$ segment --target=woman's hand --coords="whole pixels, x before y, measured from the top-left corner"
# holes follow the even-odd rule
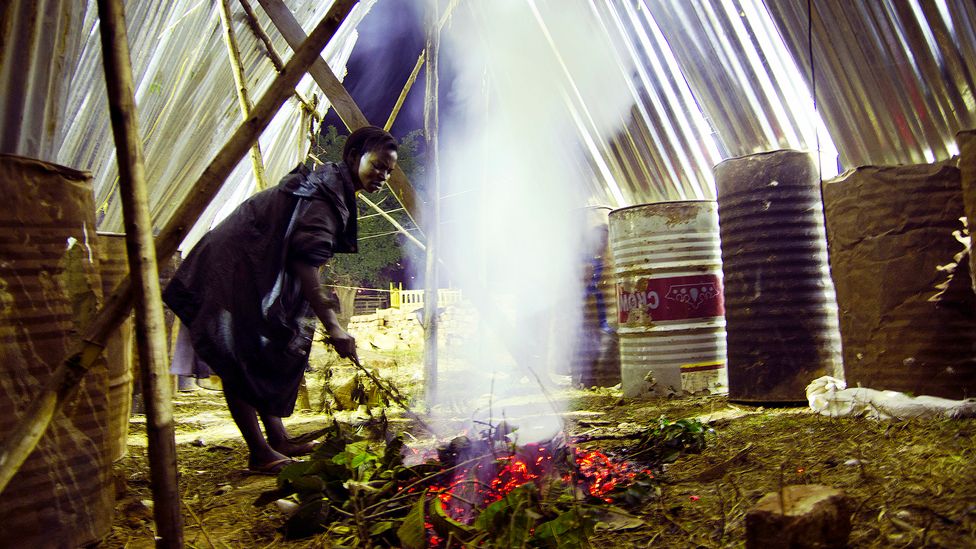
[[[320,286],[317,268],[299,261],[291,263],[291,268],[300,281],[303,296],[308,300],[313,310],[322,323],[326,333],[326,342],[334,347],[341,358],[356,358],[356,348],[355,339],[340,326],[334,308],[337,304],[325,297]]]
[[[330,327],[327,331],[327,336],[326,343],[332,345],[341,358],[357,358],[355,339],[347,332],[337,325]]]

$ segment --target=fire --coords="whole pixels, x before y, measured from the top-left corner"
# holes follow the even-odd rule
[[[573,448],[553,449],[546,445],[530,444],[519,448],[513,453],[502,455],[486,455],[469,466],[458,468],[451,482],[428,487],[439,499],[450,517],[461,522],[470,522],[474,517],[474,507],[483,508],[503,498],[518,486],[532,482],[541,488],[547,479],[559,479],[565,482],[575,484],[587,494],[611,502],[609,495],[618,486],[629,484],[639,473],[654,477],[648,469],[640,469],[628,462],[616,462],[604,453]],[[570,454],[572,459],[563,459]]]
[[[653,479],[653,473],[647,469],[637,469],[629,463],[616,463],[603,453],[596,451],[578,451],[576,453],[576,463],[581,476],[587,480],[590,495],[601,497],[607,501],[611,500],[605,496],[619,486],[633,480],[641,473]]]

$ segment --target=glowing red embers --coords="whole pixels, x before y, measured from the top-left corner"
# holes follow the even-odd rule
[[[649,470],[638,469],[626,462],[617,463],[601,452],[571,449],[573,460],[561,460],[558,465],[554,460],[553,451],[546,445],[531,444],[519,448],[515,454],[493,456],[489,455],[467,467],[459,468],[452,481],[447,486],[430,486],[431,493],[436,493],[449,517],[462,522],[470,522],[476,515],[473,511],[475,507],[482,509],[504,497],[519,486],[532,482],[541,487],[547,478],[557,477],[568,483],[575,483],[588,494],[609,501],[607,495],[620,485],[629,483],[641,472],[653,477]]]

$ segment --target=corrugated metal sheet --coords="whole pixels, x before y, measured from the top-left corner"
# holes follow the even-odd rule
[[[971,0],[911,0],[855,1],[813,0],[813,51],[818,103],[846,168],[868,165],[889,165],[933,162],[959,153],[954,137],[958,131],[976,127],[976,3]],[[810,57],[807,42],[807,0],[773,0],[766,3],[792,54],[803,67],[804,76],[810,74]]]
[[[867,164],[899,164],[944,159],[956,153],[955,132],[976,126],[974,79],[976,72],[976,4],[969,0],[813,0],[812,9],[813,71],[809,62],[807,0],[589,0],[605,29],[617,42],[622,68],[632,64],[634,108],[623,132],[587,138],[611,143],[611,153],[603,156],[610,173],[593,172],[605,182],[600,200],[620,206],[651,201],[715,197],[712,169],[721,159],[778,149],[821,150],[821,166],[824,178],[836,174],[835,154],[844,168]],[[816,110],[813,101],[814,78],[816,82]]]
[[[197,0],[143,0],[127,2],[126,11],[140,126],[144,141],[151,213],[157,228],[166,222],[192,184],[240,122],[233,78],[222,36],[217,3]],[[5,129],[4,134],[35,135],[40,127],[54,127],[47,150],[33,147],[23,153],[44,157],[46,152],[58,163],[93,171],[99,230],[117,231],[122,228],[121,206],[117,197],[117,168],[107,106],[95,0],[70,8],[78,2],[50,0],[33,8],[29,2],[14,2],[4,10],[19,21],[48,12],[61,13],[61,18],[37,24],[39,29],[54,25],[66,35],[60,42],[48,36],[28,49],[17,43],[17,53],[5,54],[1,86],[6,88],[22,76],[20,67],[9,61],[20,62],[37,81],[49,80],[53,86],[46,94],[35,89],[29,93],[33,101],[64,102],[64,109],[45,109],[42,122],[29,117],[17,125],[18,105],[13,101],[3,103],[4,120],[12,120],[19,130]],[[309,121],[294,97],[284,106],[260,138],[269,181],[276,181],[306,156]],[[243,18],[243,9],[235,1],[231,9],[251,95],[259,99],[277,73]],[[254,185],[249,159],[240,163],[186,241],[195,243],[216,216],[227,213],[252,192]],[[357,38],[355,28],[374,2],[369,0],[358,5],[322,54],[340,77]],[[295,0],[286,2],[308,30],[324,16],[333,2],[303,2]],[[255,10],[272,39],[278,52],[287,60],[292,52],[261,9]],[[310,77],[306,76],[297,88],[306,98],[319,93],[318,111],[321,116],[329,106]],[[63,65],[49,66],[49,51],[78,41],[78,48],[67,48]],[[10,144],[19,151],[25,149],[21,141]]]
[[[615,46],[615,58],[605,60],[626,75],[633,106],[613,131],[591,122],[589,114],[603,98],[576,93],[575,82],[585,79],[586,64],[567,63],[562,101],[580,137],[579,170],[592,175],[584,184],[591,201],[616,207],[665,200],[712,199],[715,195],[712,168],[725,158],[784,148],[822,151],[820,168],[826,178],[837,172],[835,154],[844,168],[867,164],[915,163],[947,158],[956,152],[955,132],[976,126],[976,4],[970,0],[812,0],[809,14],[807,0],[585,0],[594,20]],[[121,225],[119,209],[113,198],[115,174],[104,99],[94,2],[13,0],[3,6],[0,84],[0,114],[4,123],[2,150],[31,155],[93,171],[103,230],[117,230]],[[133,0],[128,3],[130,30],[154,216],[160,222],[238,120],[215,4],[198,0]],[[261,138],[272,181],[298,160],[303,143],[300,111],[292,101]],[[270,80],[273,71],[239,17],[234,19],[255,98]],[[355,39],[354,27],[366,10],[359,6],[326,54],[339,74]],[[250,192],[250,175],[244,162],[230,179],[216,203],[233,205]],[[289,0],[300,21],[309,27],[323,15],[330,4]],[[562,4],[553,0],[528,1],[542,34]],[[572,56],[557,36],[547,46]],[[290,51],[275,31],[270,32],[280,52]],[[300,91],[310,95],[315,86],[306,78]],[[204,217],[217,216],[216,205]],[[807,31],[812,39],[812,65]]]
[[[818,142],[827,160],[829,176],[835,174],[833,145],[817,115],[809,88],[781,38],[772,18],[760,0],[631,0],[624,2],[591,0],[594,10],[616,42],[620,67],[630,67],[634,107],[624,129],[616,134],[599,136],[612,144],[613,185],[619,187],[626,204],[665,200],[714,199],[715,193],[712,168],[724,158],[783,148],[816,149]],[[611,192],[603,200],[613,200]]]
[[[79,31],[86,12],[85,2],[58,0],[39,0],[35,1],[12,1],[0,3],[0,152],[53,161],[63,138],[65,106],[69,89],[64,80],[70,81],[84,37]]]

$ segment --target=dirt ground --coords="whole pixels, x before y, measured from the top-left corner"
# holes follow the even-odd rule
[[[856,503],[850,547],[976,547],[976,420],[879,421],[864,419],[831,419],[815,415],[806,408],[765,408],[732,403],[720,395],[654,400],[625,400],[615,389],[572,389],[566,384],[550,387],[550,398],[566,407],[561,416],[567,435],[591,439],[578,446],[623,457],[632,441],[624,435],[659,419],[699,418],[713,429],[702,454],[684,455],[658,475],[661,496],[646,500],[635,512],[643,522],[633,529],[596,532],[592,545],[610,547],[744,547],[746,512],[765,494],[792,484],[822,484],[844,490]],[[259,493],[275,486],[274,477],[246,475],[246,449],[224,405],[221,392],[203,389],[176,394],[177,447],[187,546],[205,548],[250,547],[331,547],[325,536],[288,541],[278,532],[284,518],[275,505],[258,508],[252,504]],[[132,417],[128,455],[115,465],[118,501],[113,531],[101,547],[153,547],[144,417]],[[351,377],[354,369],[318,347],[312,357],[313,372],[308,375],[312,410],[299,411],[285,422],[293,434],[309,433],[333,421],[356,422],[366,410],[320,413],[322,373],[331,367],[334,381]],[[379,365],[382,375],[395,381],[405,394],[420,390],[420,355],[367,353],[363,361]],[[391,425],[406,426],[408,421],[391,409]]]

